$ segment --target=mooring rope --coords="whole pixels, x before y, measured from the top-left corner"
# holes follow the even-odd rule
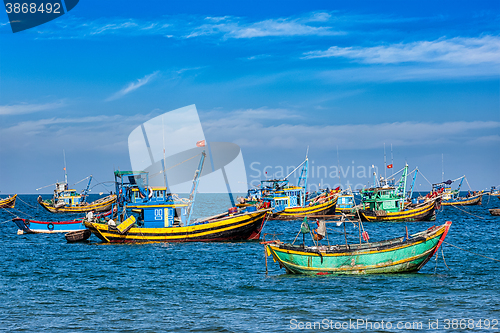
[[[485,218],[471,213],[465,210],[461,209],[457,207],[455,206],[457,205],[450,205],[453,207],[466,213],[481,219],[485,219]]]
[[[467,250],[457,246],[449,243],[443,240],[442,242],[466,252],[482,257],[492,260],[500,262],[500,260],[498,259],[493,258],[476,253]]]
[[[443,261],[446,267],[450,270],[451,270],[447,265],[445,260],[443,246],[441,246],[441,250],[443,259]]]
[[[19,213],[23,214],[31,218],[31,219],[35,219],[36,218],[32,216],[15,208],[10,208],[18,212]],[[17,217],[17,218],[21,218],[20,217],[13,213],[9,211],[4,208],[4,210]]]
[[[34,206],[33,206],[29,204],[24,201],[19,197],[17,197],[18,199],[26,205],[32,208],[37,209],[39,208]]]
[[[2,222],[0,222],[0,224],[4,224],[5,223],[10,222],[13,220],[11,219],[7,220],[6,220]]]

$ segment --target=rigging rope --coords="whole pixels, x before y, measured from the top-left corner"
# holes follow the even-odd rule
[[[427,182],[432,186],[432,183],[429,181],[428,180],[423,174],[419,169],[419,171],[420,173]]]
[[[398,174],[403,171],[406,167],[407,166],[404,167],[400,170],[395,173],[394,173],[387,178],[388,179],[389,179],[394,176]]]
[[[467,250],[457,246],[449,243],[443,240],[442,242],[466,252],[482,257],[492,260],[500,262],[500,260],[490,257],[486,256],[470,251]]]
[[[150,176],[150,178],[152,178],[161,174],[165,171],[165,172],[186,162],[202,154],[200,153],[201,154],[197,154],[192,157],[189,158],[167,169],[163,170],[161,170],[157,173]]]
[[[466,181],[470,191],[472,191],[472,189],[469,183],[468,182],[467,178],[464,176],[464,178]]]
[[[93,175],[89,176],[88,176],[81,180],[71,185],[72,186],[73,186],[87,179]]]

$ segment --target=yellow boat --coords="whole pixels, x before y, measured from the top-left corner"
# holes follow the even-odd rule
[[[440,198],[429,201],[421,206],[413,208],[405,208],[404,210],[400,211],[393,212],[381,210],[377,210],[365,209],[358,210],[358,213],[362,221],[369,222],[379,222],[383,221],[387,222],[410,221],[430,221],[435,219],[435,209],[439,207],[440,202]]]
[[[40,195],[37,200],[40,205],[48,211],[54,213],[83,213],[92,211],[97,212],[105,212],[110,210],[112,206],[116,201],[116,195],[110,195],[99,199],[91,203],[87,203],[85,202],[77,204],[73,206],[62,206],[58,207],[53,205],[51,202],[43,201]]]
[[[0,199],[0,208],[13,208],[15,207],[16,197],[17,199],[17,194],[15,194],[15,195],[11,197],[9,196],[8,198]]]
[[[319,197],[317,201],[308,202],[310,203],[307,206],[301,207],[287,207],[283,210],[272,214],[271,219],[295,219],[303,217],[309,215],[334,215],[338,196],[338,194],[331,191]],[[281,198],[278,197],[274,200],[278,200]]]
[[[480,193],[480,194],[469,197],[465,197],[463,198],[459,197],[455,199],[452,198],[448,200],[444,200],[442,201],[442,205],[447,206],[451,206],[455,205],[460,206],[467,205],[481,205],[483,193]]]

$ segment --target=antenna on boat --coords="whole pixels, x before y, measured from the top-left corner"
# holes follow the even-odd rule
[[[338,148],[338,144],[337,146],[337,157],[338,167],[338,171],[340,171],[339,153]],[[339,184],[342,189],[341,180],[341,174],[342,173],[338,172],[339,178]]]
[[[64,165],[65,181],[66,185],[68,182],[67,178],[66,163],[65,155],[65,151],[63,148],[63,153]]]
[[[392,142],[391,145],[391,164],[393,167],[393,155]]]
[[[164,122],[164,118],[162,114],[162,132],[163,138],[162,142],[163,144],[163,158],[162,163],[163,169],[164,181],[165,191],[167,188],[167,182],[166,178],[165,161],[166,157],[165,156],[165,137]],[[166,195],[166,190],[165,193]]]
[[[387,167],[386,159],[386,155],[385,142],[384,144],[384,179],[387,179],[386,173]]]
[[[444,180],[444,155],[442,152],[442,183]]]

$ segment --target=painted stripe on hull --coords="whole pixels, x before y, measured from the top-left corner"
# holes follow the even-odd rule
[[[21,230],[25,233],[65,233],[71,231],[83,230],[86,229],[82,222],[83,221],[57,221],[51,222],[41,221],[37,221],[26,219],[14,218],[13,221],[15,223],[19,230]]]
[[[477,205],[481,204],[482,200],[482,195],[476,197],[472,197],[464,200],[459,200],[453,201],[451,200],[442,202],[442,205],[446,206],[459,205]]]
[[[429,221],[434,215],[436,204],[436,200],[427,205],[422,207],[401,212],[393,212],[395,213],[387,212],[387,216],[376,216],[376,213],[370,210],[359,210],[360,215],[362,220],[366,222],[393,221],[391,222],[406,221]]]
[[[292,219],[307,215],[332,215],[335,213],[335,209],[337,201],[337,197],[334,198],[324,203],[318,205],[312,206],[303,207],[287,208],[282,212],[274,213],[271,218],[274,219]]]
[[[116,195],[112,195],[114,196],[105,201],[98,203],[75,207],[66,207],[56,208],[45,202],[39,200],[39,204],[48,211],[54,213],[83,213],[91,211],[98,212],[105,212],[110,210],[112,206],[116,201]]]

